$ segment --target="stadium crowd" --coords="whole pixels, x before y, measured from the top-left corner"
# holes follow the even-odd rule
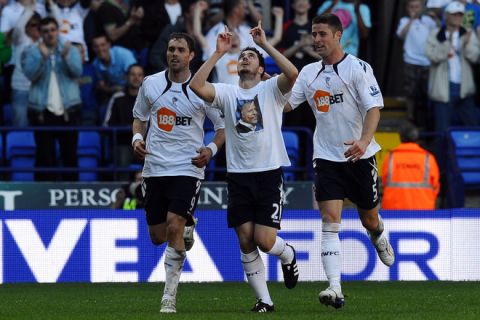
[[[281,1],[235,0],[225,1],[213,0],[0,0],[0,125],[20,128],[30,126],[131,126],[133,104],[144,77],[166,69],[166,51],[169,35],[174,32],[186,32],[196,39],[195,56],[190,64],[193,74],[215,49],[216,36],[227,25],[234,35],[232,48],[218,62],[209,79],[213,82],[234,83],[238,82],[237,61],[240,49],[253,44],[249,32],[261,20],[272,27],[267,32],[269,43],[274,46],[300,70],[306,65],[320,58],[312,47],[311,18],[325,12],[335,13],[340,19],[344,30],[341,41],[344,50],[369,62],[367,42],[374,25],[382,27],[372,19],[371,8],[361,0],[299,0]],[[479,102],[476,84],[479,78],[480,36],[480,3],[476,0],[403,0],[404,15],[398,22],[395,35],[403,44],[403,94],[407,102],[407,120],[415,124],[421,132],[433,132],[440,136],[452,125],[478,126],[480,121]],[[49,153],[55,152],[53,140],[58,138],[64,163],[75,166],[76,135],[40,133],[36,134],[36,145],[44,152],[37,156],[37,166],[54,166],[49,160]],[[316,121],[308,107],[302,107],[284,115],[283,125],[307,128],[314,131]],[[126,135],[119,138],[115,147],[115,165],[125,167],[136,161],[132,156],[129,139]],[[439,139],[426,147],[437,156],[441,170],[444,166],[442,153],[443,142]],[[260,47],[266,59],[267,73],[274,74],[279,71],[274,62]],[[36,180],[50,180],[52,175],[36,174]],[[77,180],[76,175],[64,175],[63,180]],[[55,85],[46,82],[55,75]],[[307,149],[301,141],[300,153]],[[124,181],[128,176],[119,176]]]

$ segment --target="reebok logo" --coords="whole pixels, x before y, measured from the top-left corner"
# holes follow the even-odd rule
[[[337,103],[341,103],[345,100],[343,98],[343,93],[338,94],[330,95],[330,93],[322,90],[316,90],[313,97],[316,107],[319,112],[328,112],[331,104],[332,105]]]
[[[175,125],[186,126],[191,124],[192,117],[181,117],[177,116],[175,112],[172,111],[165,107],[163,107],[157,111],[157,120],[158,126],[162,131],[171,132],[172,130]]]

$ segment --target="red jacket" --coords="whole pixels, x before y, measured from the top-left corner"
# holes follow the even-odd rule
[[[382,209],[418,209],[435,209],[435,203],[440,188],[439,179],[439,169],[436,161],[433,155],[415,143],[402,143],[388,153],[383,163],[382,173],[383,191]]]

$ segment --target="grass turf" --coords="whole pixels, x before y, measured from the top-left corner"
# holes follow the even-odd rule
[[[261,317],[273,319],[323,319],[327,318],[348,319],[480,319],[480,282],[347,282],[343,284],[343,291],[346,296],[346,306],[342,309],[338,310],[318,304],[318,292],[326,287],[325,283],[300,282],[294,290],[287,290],[282,283],[269,283],[270,291],[276,307],[275,313],[258,315],[249,311],[255,301],[249,286],[245,283],[181,283],[177,296],[177,314],[159,314],[160,299],[163,291],[163,284],[152,283],[104,284],[67,283],[57,284],[0,284],[0,319],[157,319],[247,319]]]

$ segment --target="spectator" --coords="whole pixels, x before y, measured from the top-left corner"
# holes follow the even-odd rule
[[[245,21],[246,3],[242,0],[231,0],[229,1],[224,1],[223,6],[224,14],[225,18],[224,21],[219,22],[215,25],[207,32],[206,37],[207,47],[203,48],[203,61],[207,60],[213,53],[216,47],[216,40],[218,34],[225,31],[225,26],[227,26],[230,32],[238,34],[240,41],[240,50],[248,46],[252,46],[258,49],[262,53],[264,57],[268,56],[263,49],[259,48],[253,41],[250,34],[250,28]]]
[[[299,71],[306,65],[314,62],[320,60],[320,56],[313,50],[313,42],[311,34],[311,22],[308,15],[311,5],[310,0],[294,0],[292,3],[294,18],[285,23],[284,30],[284,35],[282,41],[279,46],[283,51],[283,55],[291,61]],[[315,128],[315,119],[312,115],[311,109],[305,101],[302,106],[284,115],[284,126],[300,126],[309,128],[313,132]],[[302,144],[302,153],[305,148]]]
[[[29,8],[39,13],[43,17],[45,17],[46,13],[44,5],[34,0],[15,0],[17,1],[12,1],[7,5],[2,4],[2,8],[0,18],[0,32],[10,35],[12,34],[15,27],[19,21],[20,17],[26,8]],[[15,48],[12,47],[12,53],[10,61],[4,65],[3,72],[5,83],[5,90],[1,92],[4,97],[5,101],[10,101],[10,92],[12,91],[11,84],[11,79],[14,69],[16,55]],[[1,2],[5,0],[0,0]]]
[[[126,84],[126,74],[130,65],[136,63],[136,59],[131,51],[125,48],[118,46],[112,46],[105,34],[94,38],[93,37],[92,44],[96,57],[93,62],[94,71],[95,71],[94,85],[97,92],[97,100],[100,105],[100,119],[103,119],[103,117],[108,101],[115,92],[122,91]]]
[[[18,127],[23,127],[28,126],[27,108],[29,92],[31,84],[30,80],[23,74],[21,63],[21,55],[24,49],[33,44],[37,43],[40,38],[39,25],[41,18],[39,14],[33,11],[32,7],[26,7],[13,31],[12,38],[12,44],[15,54],[15,67],[13,72],[11,81],[12,93],[11,97],[12,113],[12,125]]]
[[[417,142],[419,135],[418,129],[412,123],[406,123],[400,127],[400,134],[401,144],[387,154],[383,163],[382,174],[383,192],[382,209],[411,210],[434,210],[436,206],[436,201],[440,187],[440,175],[438,166],[435,158],[432,154],[421,147]]]
[[[145,74],[142,66],[138,64],[133,64],[128,68],[127,75],[127,84],[124,90],[113,95],[109,102],[104,124],[113,127],[130,127],[133,122],[133,107]],[[115,167],[126,168],[135,161],[131,148],[131,138],[132,136],[130,132],[122,132],[118,134],[114,151]],[[128,180],[129,176],[129,173],[123,174],[123,173],[116,176],[121,180]]]
[[[194,15],[197,11],[197,8],[203,12],[203,7],[206,6],[205,1],[200,0],[186,5],[186,3],[182,2],[182,16],[178,18],[174,25],[167,25],[160,34],[151,49],[149,56],[149,63],[148,74],[160,72],[167,68],[167,63],[166,59],[168,42],[172,33],[187,33],[194,36],[196,40],[194,50],[195,53],[190,65],[192,73],[196,73],[202,62],[202,46],[200,43],[201,39],[198,38],[198,33],[195,33],[194,26]],[[199,29],[201,31],[202,17],[199,17],[199,22],[200,26]]]
[[[208,0],[208,7],[206,21],[206,26],[207,30],[208,30],[215,25],[220,22],[224,20],[223,1],[224,0]]]
[[[138,51],[144,48],[145,44],[142,37],[142,33],[140,27],[144,15],[144,11],[143,7],[125,6],[125,2],[121,0],[112,0],[108,1],[100,0],[92,0],[91,11],[95,31],[94,35],[89,37],[94,37],[101,35],[106,35],[112,44]],[[90,45],[91,38],[87,39],[87,45]]]
[[[131,210],[140,209],[144,207],[144,198],[142,192],[142,171],[134,172],[134,176],[130,183],[122,186],[118,191],[115,196],[115,200],[112,204],[111,208],[116,209]]]
[[[185,9],[184,8],[194,1],[178,0],[165,0],[161,1],[155,0],[145,5],[145,13],[141,23],[142,35],[147,42],[146,47],[150,48],[154,44],[158,37],[166,27],[172,26],[176,24],[178,20],[183,14]]]
[[[444,7],[449,4],[452,0],[427,0],[426,5],[427,10],[427,14],[433,18],[439,25],[442,20],[442,12]]]
[[[418,126],[426,128],[429,122],[427,107],[428,101],[427,93],[428,73],[430,62],[425,53],[425,48],[428,36],[432,30],[436,28],[436,22],[432,17],[422,14],[424,9],[423,0],[408,0],[406,4],[407,16],[401,18],[396,33],[399,38],[404,41],[403,49],[404,71],[403,79],[404,87],[404,93],[407,99],[407,113],[409,120],[415,122]]]
[[[426,48],[426,54],[431,63],[429,74],[429,98],[434,102],[434,110],[435,130],[439,132],[445,132],[452,123],[454,113],[458,113],[464,125],[478,125],[478,116],[473,97],[476,90],[473,79],[472,64],[477,62],[480,52],[479,44],[475,33],[461,26],[465,9],[464,5],[458,1],[454,1],[445,8],[446,26],[432,31],[429,36]]]
[[[368,37],[371,26],[371,21],[370,10],[368,6],[360,3],[360,0],[328,0],[323,3],[318,10],[317,13],[319,15],[323,13],[335,13],[340,19],[344,30],[341,39],[341,44],[345,52],[357,56],[359,51],[360,41],[365,41]]]
[[[80,121],[81,100],[78,83],[74,80],[82,74],[81,58],[78,50],[68,42],[62,44],[59,40],[58,23],[54,18],[48,17],[40,21],[41,42],[26,49],[22,54],[22,68],[26,76],[32,82],[29,94],[29,106],[28,115],[31,126],[77,126]],[[56,155],[55,140],[59,140],[60,154],[64,167],[77,167],[77,147],[78,133],[74,131],[35,131],[36,151],[36,167],[55,167],[55,159],[52,155]],[[50,173],[39,172],[35,174],[35,180],[54,180],[55,176]],[[65,173],[62,179],[70,181],[78,179],[78,173]]]
[[[88,53],[85,41],[83,24],[85,18],[88,13],[88,9],[81,6],[79,0],[55,0],[47,0],[52,16],[56,19],[59,25],[60,40],[65,41],[69,41],[73,43],[81,43],[84,48],[85,56],[88,61]]]

